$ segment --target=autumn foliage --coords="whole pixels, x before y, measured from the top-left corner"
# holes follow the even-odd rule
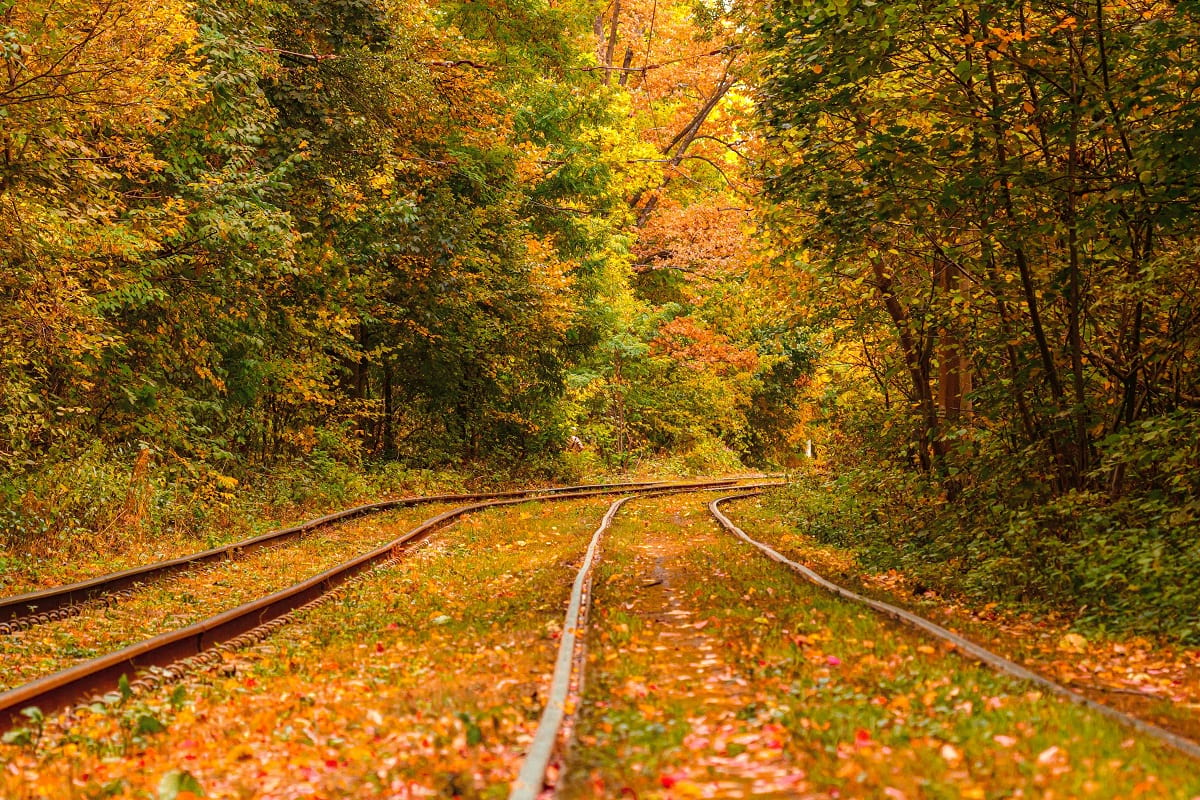
[[[770,131],[770,214],[779,249],[767,273],[805,298],[839,356],[822,381],[831,452],[862,469],[864,490],[906,510],[886,515],[899,524],[886,534],[864,533],[937,581],[978,592],[1079,603],[1099,618],[1151,629],[1167,626],[1194,638],[1200,631],[1194,575],[1200,564],[1195,449],[1200,378],[1193,355],[1200,341],[1194,170],[1198,162],[1195,48],[1200,32],[1195,3],[1067,3],[825,4],[790,0],[773,4],[760,29],[767,65],[759,101]]]
[[[725,462],[786,445],[788,421],[755,422],[749,398],[772,380],[769,369],[781,356],[763,332],[768,307],[742,286],[752,222],[741,196],[750,183],[745,57],[730,12],[678,3],[506,3],[289,0],[269,3],[34,2],[0,5],[0,292],[7,310],[0,322],[0,500],[16,516],[6,532],[103,526],[126,492],[127,473],[140,452],[151,452],[156,485],[191,490],[148,505],[159,510],[181,499],[201,505],[233,484],[293,466],[393,461],[422,466],[482,461],[550,470],[572,430],[583,435],[588,451],[568,471],[622,466],[649,454],[702,452]],[[736,376],[724,351],[674,353],[653,343],[672,338],[665,325],[703,330],[736,354]],[[680,404],[697,412],[660,423],[661,413]],[[677,388],[676,368],[704,378]],[[722,411],[714,423],[698,411],[711,404]]]

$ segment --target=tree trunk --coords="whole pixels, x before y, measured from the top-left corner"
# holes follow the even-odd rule
[[[611,74],[611,69],[618,37],[621,5],[621,0],[613,0],[613,10],[610,25],[608,39],[604,55],[603,65],[605,68],[603,71],[603,81],[607,86],[610,82]]]

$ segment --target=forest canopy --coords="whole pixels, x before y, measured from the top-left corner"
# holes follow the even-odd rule
[[[1143,624],[1200,633],[1195,576],[1200,563],[1200,361],[1200,278],[1197,225],[1200,105],[1196,96],[1200,8],[1193,2],[812,3],[775,2],[762,28],[766,62],[761,106],[771,133],[770,220],[786,242],[772,270],[795,277],[840,358],[832,362],[825,414],[836,420],[837,452],[853,454],[858,476],[884,494],[921,496],[887,526],[861,533],[889,562],[909,565],[935,581],[1017,596],[1077,598],[1102,614],[1105,607],[1133,608]]]
[[[0,3],[0,252],[5,313],[0,321],[0,495],[17,516],[9,532],[65,524],[63,484],[98,487],[75,511],[85,517],[121,495],[132,464],[148,458],[164,482],[208,495],[291,465],[393,463],[425,468],[466,463],[513,464],[550,472],[572,435],[587,447],[570,469],[618,469],[650,455],[691,454],[702,465],[785,457],[798,433],[799,410],[787,391],[806,368],[805,338],[774,301],[750,289],[754,131],[750,64],[734,9],[656,2],[391,2],[384,0],[141,3],[130,0],[37,0]]]

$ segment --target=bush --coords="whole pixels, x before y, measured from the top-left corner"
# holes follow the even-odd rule
[[[845,469],[837,478],[805,475],[786,493],[782,507],[797,528],[821,541],[853,549],[867,570],[902,569],[920,586],[985,601],[1006,601],[1078,614],[1080,624],[1091,629],[1166,636],[1191,644],[1200,643],[1200,434],[1200,414],[1188,412],[1148,420],[1104,441],[1093,483],[1121,487],[1122,491],[1073,491],[1052,499],[1036,481],[1036,471],[1020,456],[988,460],[983,454],[971,481],[951,503],[936,485],[905,469],[882,467]]]
[[[671,457],[663,464],[663,471],[669,474],[693,476],[711,475],[741,471],[744,467],[739,456],[719,439],[703,435],[695,441],[689,450],[684,453]]]

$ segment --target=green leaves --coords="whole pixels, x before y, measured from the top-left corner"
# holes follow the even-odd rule
[[[176,800],[184,793],[188,793],[199,798],[206,796],[203,787],[195,777],[189,772],[180,770],[173,770],[164,774],[157,787],[157,800]]]
[[[41,737],[45,719],[43,712],[37,707],[30,706],[21,710],[20,715],[26,718],[29,722],[28,726],[17,727],[5,732],[0,740],[5,744],[27,747],[36,747]]]
[[[133,731],[135,735],[150,735],[165,732],[167,727],[157,718],[148,714],[142,714],[137,717]]]
[[[460,712],[456,715],[463,724],[465,729],[465,736],[466,744],[473,747],[479,745],[483,740],[483,734],[481,729],[473,717],[465,712]]]

